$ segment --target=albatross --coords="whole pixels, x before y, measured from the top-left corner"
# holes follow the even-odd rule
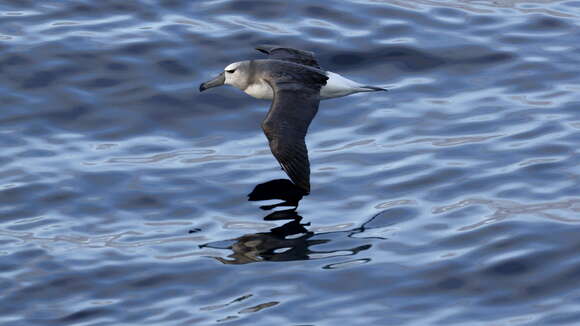
[[[320,100],[340,97],[362,92],[388,91],[385,88],[361,84],[329,71],[322,70],[312,52],[285,47],[269,46],[259,46],[257,50],[267,55],[269,59],[250,60],[231,63],[216,77],[199,85],[200,92],[210,88],[225,85],[231,85],[258,99],[272,100],[271,106],[261,126],[268,140],[271,152],[294,184],[303,190],[307,195],[310,191],[310,166],[305,139],[309,125],[317,113]]]

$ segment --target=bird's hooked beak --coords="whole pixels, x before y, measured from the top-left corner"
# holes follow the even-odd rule
[[[200,92],[210,88],[224,85],[225,81],[225,75],[222,71],[219,75],[212,79],[208,81],[201,84],[199,88]]]

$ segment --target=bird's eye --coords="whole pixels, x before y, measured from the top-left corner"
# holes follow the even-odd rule
[[[236,69],[232,69],[230,70],[226,70],[227,73],[234,73]]]

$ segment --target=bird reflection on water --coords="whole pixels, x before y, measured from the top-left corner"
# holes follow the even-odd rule
[[[279,220],[290,220],[290,221],[267,232],[247,234],[235,239],[214,242],[201,245],[200,248],[226,249],[233,252],[226,257],[212,257],[225,264],[243,264],[267,261],[284,261],[307,260],[343,256],[352,256],[371,247],[368,243],[360,245],[359,241],[364,241],[365,237],[353,237],[353,235],[364,232],[367,224],[372,221],[374,217],[357,228],[345,231],[323,232],[318,233],[308,230],[310,223],[302,223],[303,217],[299,215],[296,210],[300,201],[305,193],[288,179],[276,179],[257,185],[248,196],[248,201],[262,201],[276,199],[283,201],[272,205],[259,206],[264,210],[271,210],[278,207],[293,206],[293,208],[276,211],[270,213],[263,218],[268,221]],[[337,236],[341,238],[351,238],[356,243],[353,248],[333,250],[315,250],[310,248],[317,245],[328,244]]]
[[[262,201],[276,199],[284,200],[283,202],[272,205],[266,205],[259,207],[265,210],[270,210],[282,206],[294,206],[296,209],[300,200],[306,195],[303,190],[294,185],[289,179],[276,179],[260,184],[256,185],[252,192],[248,196],[248,201]],[[294,218],[285,218],[289,220]],[[264,219],[269,220],[266,216]]]

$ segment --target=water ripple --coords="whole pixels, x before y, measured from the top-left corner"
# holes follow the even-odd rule
[[[263,325],[436,325],[440,324],[481,325],[576,325],[579,283],[580,159],[577,148],[580,127],[577,29],[580,6],[577,1],[538,0],[450,1],[426,0],[356,0],[340,2],[304,1],[289,3],[256,0],[220,1],[150,0],[50,2],[8,0],[0,4],[0,91],[2,95],[0,121],[0,256],[0,325],[196,324]],[[232,61],[261,57],[252,47],[261,44],[281,44],[314,51],[323,67],[362,82],[388,87],[389,93],[356,95],[322,102],[307,138],[312,168],[312,193],[306,197],[291,184],[272,156],[259,126],[270,104],[252,99],[229,87],[198,93],[197,86]]]

